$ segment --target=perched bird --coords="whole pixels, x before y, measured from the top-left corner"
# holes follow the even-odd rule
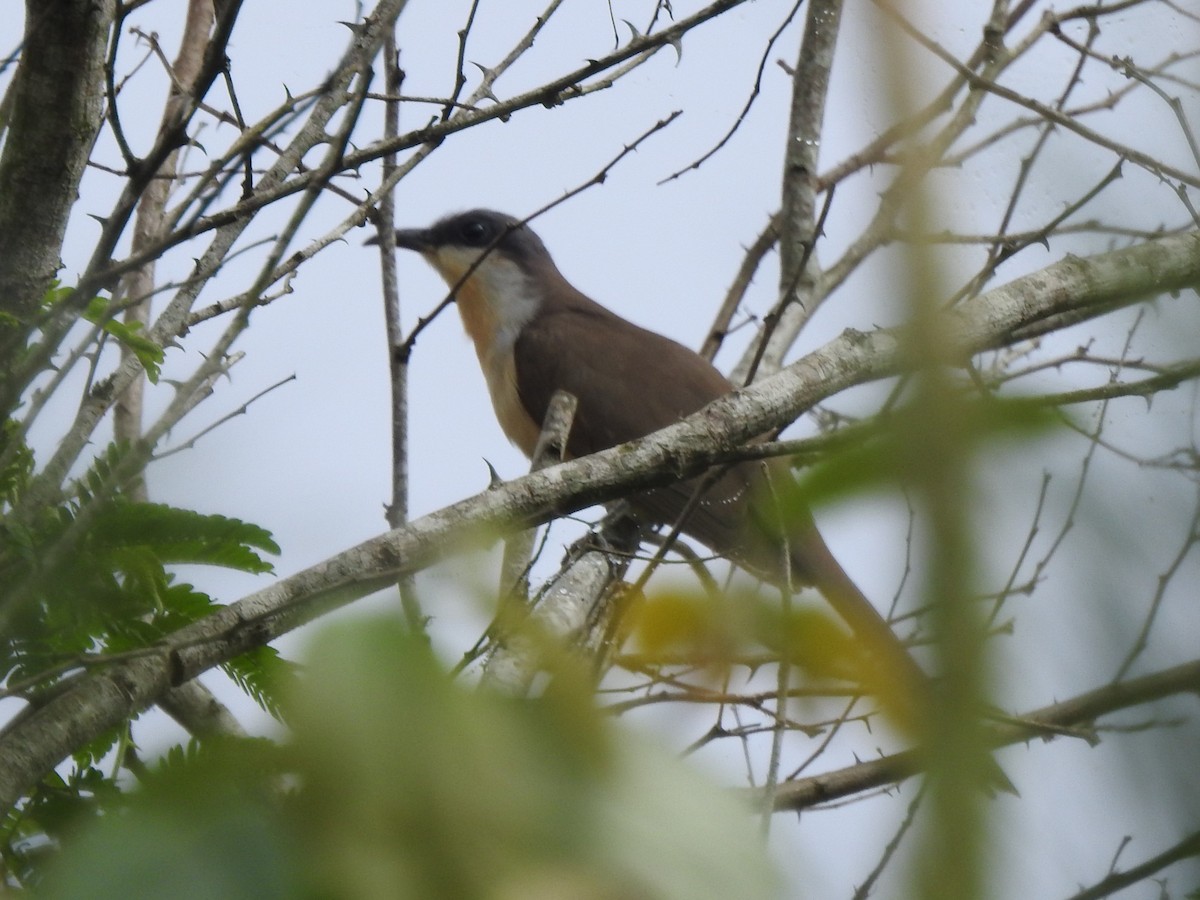
[[[581,293],[560,273],[543,242],[528,226],[506,214],[479,209],[445,217],[427,229],[402,229],[395,232],[395,246],[419,252],[453,289],[464,327],[474,344],[499,423],[510,440],[531,456],[552,394],[561,388],[579,401],[566,449],[575,458],[633,440],[677,422],[735,388],[712,364],[681,344],[629,322]],[[925,676],[880,614],[836,561],[807,513],[789,511],[784,545],[766,513],[764,464],[756,461],[732,465],[704,480],[705,490],[682,524],[682,532],[751,572],[777,584],[815,585],[850,628],[873,665],[875,682],[901,682],[916,690]],[[628,498],[639,514],[657,523],[675,524],[702,481],[698,478],[642,492]],[[772,461],[772,477],[792,478],[785,463]],[[785,545],[791,573],[783,571]]]

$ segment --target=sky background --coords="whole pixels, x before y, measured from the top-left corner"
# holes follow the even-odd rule
[[[795,61],[801,23],[787,28],[768,57],[755,107],[727,147],[696,172],[659,184],[708,150],[736,119],[752,87],[766,42],[791,5],[758,1],[690,33],[679,57],[669,48],[613,89],[553,110],[533,109],[453,137],[403,181],[395,194],[398,225],[420,227],[449,212],[481,205],[524,216],[585,181],[655,122],[680,109],[684,115],[613,169],[607,180],[541,217],[534,226],[572,283],[622,316],[698,347],[748,245],[777,208],[790,79],[775,60]],[[236,349],[247,354],[213,396],[171,439],[178,444],[277,381],[296,376],[186,451],[166,458],[149,470],[155,500],[250,520],[271,529],[283,550],[276,569],[285,576],[381,532],[390,489],[390,404],[377,255],[362,228],[304,265],[288,296],[257,312]],[[1111,454],[1099,454],[1072,539],[1053,562],[1034,601],[1014,601],[1015,633],[997,644],[1005,703],[1014,710],[1042,705],[1103,683],[1139,625],[1159,573],[1169,564],[1193,501],[1172,479]],[[1001,760],[1023,795],[996,800],[997,897],[1062,896],[1103,876],[1123,835],[1134,835],[1130,861],[1152,855],[1174,839],[1171,786],[1158,778],[1126,778],[1130,759],[1152,760],[1169,745],[1196,747],[1195,719],[1163,741],[1160,735],[1113,737],[1096,750],[1068,740],[1005,751]],[[486,488],[489,462],[507,479],[528,469],[496,425],[470,344],[451,309],[421,336],[411,370],[411,513],[419,516]],[[319,81],[342,54],[355,5],[344,1],[283,5],[246,0],[230,49],[239,102],[248,121]],[[777,821],[772,840],[799,896],[847,896],[882,851],[914,792],[908,785],[897,796]],[[1062,434],[1027,447],[999,448],[982,459],[976,499],[987,583],[1000,584],[1027,531],[1044,472],[1052,472],[1050,534],[1078,475],[1084,442]],[[823,171],[852,154],[892,123],[879,47],[898,36],[868,4],[850,4],[838,48],[821,157]],[[867,595],[886,603],[903,575],[907,514],[901,497],[872,497],[817,511],[824,538]],[[468,648],[487,616],[498,552],[452,561],[420,576],[418,588],[438,646],[451,661]],[[1030,134],[931,179],[940,222],[973,233],[994,231]],[[612,50],[614,39],[608,3],[568,2],[525,57],[496,87],[505,98]],[[445,96],[451,85],[466,2],[412,0],[401,19],[399,37],[407,95]],[[804,330],[793,358],[853,327],[862,331],[903,321],[906,300],[895,293],[902,257],[882,252],[863,266]],[[1035,171],[1013,229],[1043,222],[1113,166],[1114,158],[1067,136],[1055,136]],[[1109,439],[1169,450],[1194,430],[1195,392],[1187,385],[1153,401],[1124,400],[1110,408]],[[1181,222],[1172,192],[1129,165],[1123,178],[1089,208],[1090,216],[1142,227]],[[1160,3],[1106,24],[1103,52],[1154,62],[1194,24]],[[1100,124],[1181,168],[1195,167],[1169,108],[1143,98]],[[1198,318],[1193,295],[1148,308],[1138,334],[1138,353],[1176,359],[1195,344]],[[540,3],[481,4],[466,58],[486,65],[500,59],[541,10]],[[839,189],[818,256],[832,260],[857,234],[888,174],[866,172]],[[111,206],[119,179],[94,170],[87,177],[64,251],[66,282],[86,264],[101,216]],[[911,9],[948,51],[964,57],[987,17],[987,3],[928,3]],[[1177,590],[1164,606],[1151,657],[1156,667],[1194,657],[1198,604]],[[1050,44],[1010,71],[1006,86],[1052,99],[1075,62],[1063,48]],[[122,97],[123,120],[136,147],[149,144],[164,88],[152,61]],[[416,256],[400,255],[401,300],[407,328],[441,301],[446,288]],[[629,719],[673,747],[683,747],[705,728],[712,714],[657,708]],[[1000,269],[997,285],[1072,253],[1096,253],[1118,242],[1061,240],[1027,251]],[[1092,352],[1119,355],[1133,312],[1047,340],[1046,356],[1098,335]],[[189,569],[186,576],[225,601],[268,584],[267,578]],[[168,358],[166,377],[189,374],[223,323],[199,326]],[[174,55],[181,4],[152,3],[137,19]],[[292,249],[324,233],[353,210],[347,201],[328,194],[320,200]],[[252,280],[258,259],[252,252],[233,260],[200,305],[236,294]],[[745,776],[739,745],[719,742],[700,755],[699,764],[734,782]],[[778,273],[773,254],[757,275],[746,306],[760,316],[775,300]],[[983,250],[938,254],[946,284],[955,285],[977,265]],[[909,87],[923,99],[947,81],[950,70],[923,57]],[[1093,65],[1072,102],[1121,88],[1122,77]],[[885,388],[870,385],[834,399],[829,406],[847,413],[867,412]],[[272,727],[217,675],[204,679],[260,730]],[[1066,367],[1035,382],[1055,391],[1104,379]],[[188,244],[163,259],[159,280],[183,275],[199,250]],[[289,213],[284,207],[261,216],[241,244],[272,234]],[[141,738],[150,749],[179,738],[161,713]],[[70,408],[43,417],[33,440],[49,448]],[[651,4],[613,2],[620,38],[629,36],[621,18],[642,21]],[[543,575],[579,528],[556,527]],[[728,371],[752,333],[744,328],[716,361]],[[437,108],[405,104],[401,128],[421,125]],[[1014,110],[992,97],[981,112],[982,122],[1009,120]],[[381,134],[379,110],[367,109],[356,144]],[[338,182],[355,194],[375,187],[378,169]],[[355,604],[343,616],[396,607],[389,594]],[[0,22],[0,47],[15,47],[21,25],[11,16]],[[127,35],[122,67],[129,69],[144,51]],[[120,158],[106,133],[96,155],[114,165]],[[279,642],[288,654],[302,654],[302,632]],[[169,388],[149,393],[150,410],[166,405]],[[1192,559],[1176,584],[1195,584],[1198,568]],[[223,148],[227,130],[198,139]],[[680,18],[698,4],[674,4]],[[813,433],[805,420],[789,434]],[[209,100],[228,106],[217,88]]]

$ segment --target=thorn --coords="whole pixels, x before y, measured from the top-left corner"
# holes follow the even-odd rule
[[[478,63],[472,61],[469,63],[479,69],[482,75],[484,80],[489,82],[494,81],[497,76],[495,70]]]
[[[495,70],[474,62],[469,63],[479,69],[483,77],[479,88],[483,91],[482,96],[487,99],[499,104],[500,102],[492,90],[491,85],[496,80],[497,74]]]
[[[489,489],[494,489],[500,487],[504,482],[501,476],[488,459],[482,458],[488,469],[489,475]]]
[[[683,50],[682,40],[681,36],[677,36],[668,43],[676,50],[677,58],[676,66],[678,67],[681,63]]]

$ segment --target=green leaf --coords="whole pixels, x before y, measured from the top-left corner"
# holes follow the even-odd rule
[[[116,504],[98,515],[89,538],[89,544],[94,548],[144,547],[152,550],[162,563],[214,565],[254,573],[272,572],[273,565],[262,558],[255,549],[278,554],[279,548],[268,531],[256,525],[218,515],[209,515],[159,504]]]
[[[85,744],[77,748],[72,755],[74,761],[78,771],[82,772],[97,766],[106,755],[111,752],[125,734],[127,725],[123,724],[106,730]],[[96,770],[102,781],[104,775]]]
[[[41,300],[41,304],[48,309],[60,304],[73,294],[75,289],[69,286],[64,286],[59,280],[54,280],[49,288],[43,296]]]
[[[136,356],[142,364],[151,383],[156,383],[159,377],[164,356],[163,348],[153,341],[139,333],[142,327],[140,322],[124,323],[112,317],[108,301],[101,295],[92,298],[84,312],[84,318],[100,327]]]
[[[12,420],[5,420],[0,427],[0,458],[9,457],[4,467],[0,469],[0,504],[11,506],[27,484],[32,474],[35,462],[34,456],[30,448],[20,436],[18,424]]]
[[[124,589],[140,598],[142,603],[151,605],[160,611],[164,606],[163,595],[167,585],[167,574],[158,555],[149,548],[144,546],[116,547],[110,556],[112,568],[122,575]]]
[[[237,657],[224,664],[222,668],[233,681],[266,712],[282,722],[281,693],[291,688],[296,672],[295,665],[281,656],[274,647],[262,646]]]

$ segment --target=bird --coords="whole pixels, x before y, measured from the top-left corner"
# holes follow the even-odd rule
[[[635,440],[677,422],[736,389],[707,359],[676,341],[630,322],[581,292],[560,272],[545,244],[523,220],[493,210],[475,209],[445,216],[427,228],[396,229],[395,247],[419,253],[451,288],[465,330],[474,346],[499,424],[508,438],[527,456],[532,456],[548,405],[557,389],[575,395],[577,407],[565,447],[566,458],[577,458]],[[768,478],[793,478],[785,461],[744,461],[664,487],[644,490],[627,499],[641,517],[672,526],[687,509],[680,531],[751,573],[780,586],[814,585],[851,631],[869,663],[875,693],[894,691],[910,696],[923,689],[925,674],[884,618],[833,556],[807,510],[789,511],[784,540],[773,527],[764,488]],[[697,502],[690,502],[698,488],[704,490]]]

